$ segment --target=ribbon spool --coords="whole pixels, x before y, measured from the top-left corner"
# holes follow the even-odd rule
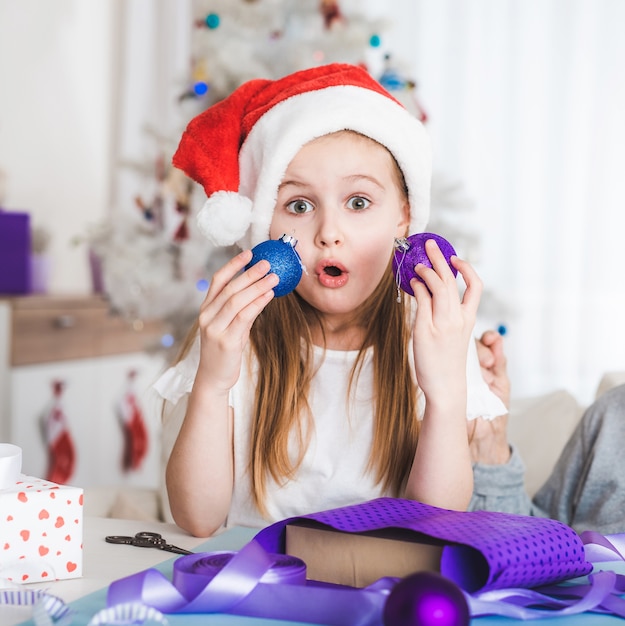
[[[194,596],[198,594],[205,586],[231,562],[236,553],[231,551],[193,554],[182,557],[176,560],[173,575],[173,582],[176,587]],[[302,585],[306,585],[306,564],[300,559],[290,555],[278,554],[270,554],[272,564],[260,578],[258,582],[273,584],[277,583]]]
[[[0,443],[0,490],[7,489],[15,485],[20,475],[22,463],[22,449],[15,445],[6,443]]]

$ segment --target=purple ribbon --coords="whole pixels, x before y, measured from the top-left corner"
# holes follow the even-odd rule
[[[584,533],[581,538],[569,527],[555,520],[481,511],[473,512],[450,511],[407,500],[382,498],[361,504],[284,520],[262,530],[238,552],[199,553],[181,557],[174,562],[172,582],[156,570],[151,569],[112,583],[108,593],[108,607],[138,602],[166,613],[225,613],[338,626],[381,626],[384,606],[398,579],[384,578],[363,589],[306,580],[304,562],[285,554],[285,526],[304,521],[342,532],[360,533],[383,528],[410,529],[418,537],[439,541],[443,548],[440,572],[464,590],[472,616],[499,615],[520,619],[531,619],[569,615],[590,611],[625,617],[625,600],[619,597],[625,590],[625,578],[608,570],[591,573],[587,582],[558,584],[590,573],[595,561],[622,560],[625,553],[625,535],[606,537],[593,533]]]
[[[330,626],[379,626],[382,622],[382,612],[389,592],[396,581],[383,579],[363,589],[305,581],[305,565],[298,559],[285,555],[268,553],[253,539],[236,553],[200,553],[181,557],[174,562],[172,583],[157,570],[151,569],[114,582],[109,587],[107,600],[109,607],[137,602],[154,608],[163,613],[224,613],[323,624]]]

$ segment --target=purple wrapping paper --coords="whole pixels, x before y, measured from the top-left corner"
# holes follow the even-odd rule
[[[0,293],[7,294],[22,294],[30,292],[31,284],[30,262],[31,248],[30,219],[28,213],[5,212],[0,209]]]
[[[587,574],[592,570],[592,564],[587,561],[583,543],[574,530],[560,522],[549,519],[483,511],[461,512],[437,508],[415,501],[390,498],[380,498],[365,503],[287,519],[276,523],[260,531],[254,538],[269,552],[285,553],[285,526],[299,520],[316,521],[322,526],[348,533],[356,533],[388,528],[407,529],[424,536],[438,540],[444,545],[441,561],[441,573],[469,592],[516,587],[530,588],[555,583]]]
[[[304,564],[284,554],[285,529],[288,524],[303,520],[342,532],[355,533],[381,529],[405,529],[444,545],[441,572],[463,587],[471,616],[498,615],[522,620],[573,615],[589,611],[625,617],[625,600],[621,596],[625,587],[625,578],[611,571],[593,571],[588,577],[588,582],[570,580],[589,573],[593,567],[593,545],[583,545],[596,539],[580,537],[567,525],[548,519],[489,512],[459,512],[442,509],[407,500],[382,498],[365,503],[284,520],[262,530],[237,553],[199,553],[181,557],[174,561],[172,582],[156,569],[146,570],[111,583],[107,597],[108,608],[100,612],[93,620],[105,616],[109,624],[111,611],[118,617],[125,616],[128,609],[153,610],[162,613],[224,613],[336,626],[383,626],[386,601],[393,594],[397,578],[383,578],[363,589],[305,580]],[[625,542],[621,536],[599,537],[598,549],[602,558],[606,552],[621,560]]]

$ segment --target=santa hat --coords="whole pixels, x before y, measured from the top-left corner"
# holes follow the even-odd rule
[[[341,130],[352,130],[371,138],[384,146],[391,152],[402,171],[408,190],[410,209],[410,233],[422,232],[428,220],[431,171],[430,143],[423,125],[394,98],[363,68],[347,64],[331,64],[297,72],[276,80],[256,79],[246,82],[228,96],[193,119],[185,130],[172,163],[203,186],[208,199],[198,216],[199,229],[218,246],[226,246],[236,243],[242,248],[249,248],[269,238],[269,231],[279,186],[290,162],[305,144],[318,137]]]

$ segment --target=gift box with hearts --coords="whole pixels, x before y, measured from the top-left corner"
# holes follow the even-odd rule
[[[83,547],[83,490],[77,487],[65,486],[29,476],[20,475],[15,483],[0,490],[0,579],[6,579],[15,583],[25,583],[82,577]]]

